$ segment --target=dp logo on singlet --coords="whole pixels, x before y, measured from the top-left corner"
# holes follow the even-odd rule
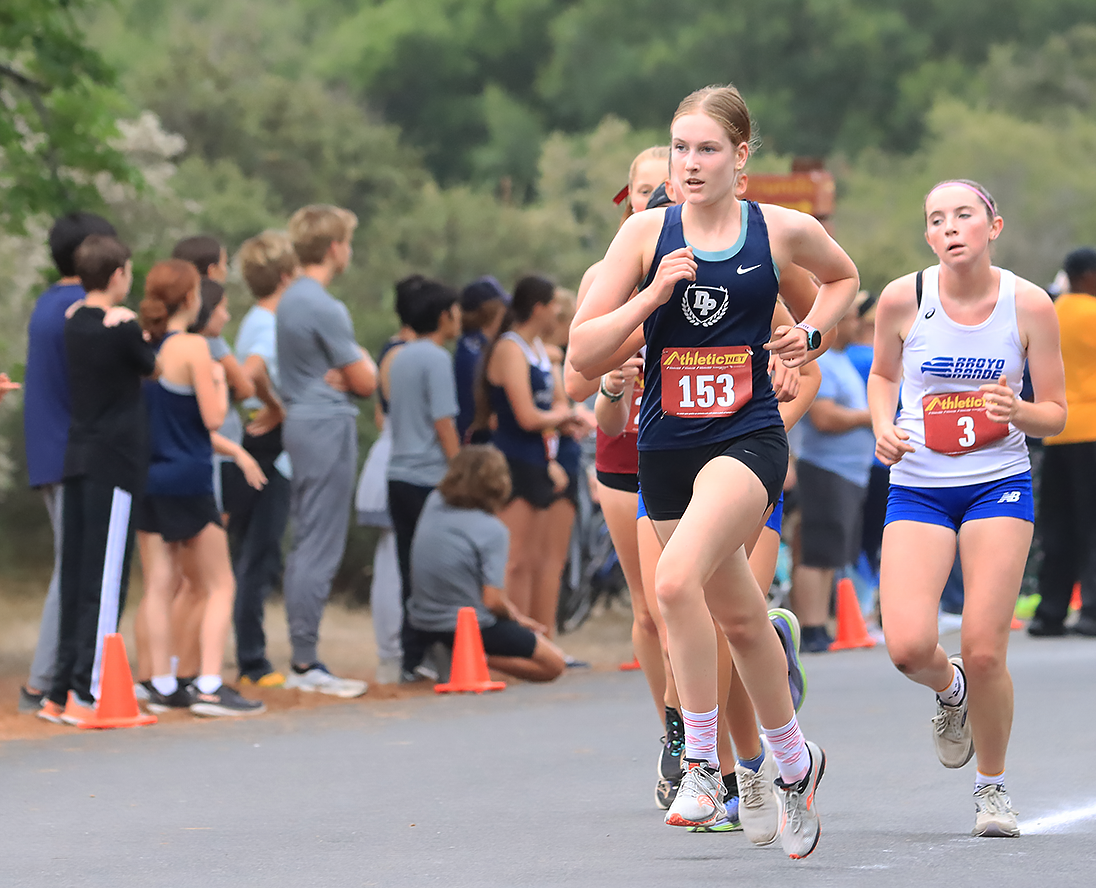
[[[729,306],[729,293],[724,287],[713,287],[692,283],[686,288],[682,297],[682,307],[685,317],[694,325],[704,327],[710,327],[723,318]]]

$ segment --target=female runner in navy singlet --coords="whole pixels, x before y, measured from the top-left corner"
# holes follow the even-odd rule
[[[684,99],[671,124],[671,172],[684,205],[636,214],[622,225],[576,318],[571,340],[571,364],[588,378],[619,366],[642,336],[648,344],[639,434],[640,480],[645,504],[665,547],[656,571],[655,593],[666,624],[668,649],[686,724],[687,773],[665,819],[670,825],[693,826],[716,822],[725,814],[716,743],[718,717],[715,618],[725,634],[779,768],[783,803],[780,832],[783,848],[793,859],[807,856],[817,844],[820,824],[813,798],[826,761],[820,748],[804,739],[794,714],[784,654],[768,619],[764,596],[750,570],[743,546],[779,495],[787,468],[787,442],[768,374],[768,349],[792,367],[808,361],[820,338],[844,314],[858,290],[858,275],[851,260],[812,217],[792,210],[739,201],[734,190],[750,153],[750,112],[735,87],[708,87]],[[802,324],[770,331],[781,271],[793,263],[813,273],[821,285],[813,307]]]

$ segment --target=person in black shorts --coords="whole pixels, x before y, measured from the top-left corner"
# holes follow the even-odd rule
[[[201,309],[200,279],[194,266],[178,258],[155,264],[148,274],[140,310],[143,327],[159,351],[160,377],[146,384],[152,462],[138,530],[145,581],[144,613],[148,630],[152,675],[148,707],[153,711],[187,707],[198,716],[237,716],[263,712],[263,703],[243,698],[221,680],[222,661],[231,621],[235,585],[226,537],[213,493],[211,431],[221,427],[229,405],[223,365],[214,361],[204,336],[187,332]],[[205,601],[200,630],[200,671],[193,684],[182,686],[170,670],[171,603],[183,577]]]

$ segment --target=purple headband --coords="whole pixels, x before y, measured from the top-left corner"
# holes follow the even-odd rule
[[[940,188],[951,186],[958,186],[966,188],[976,194],[983,202],[987,207],[993,217],[998,215],[996,209],[993,205],[990,200],[980,189],[965,182],[954,180],[948,180],[940,183],[933,187],[926,198]]]

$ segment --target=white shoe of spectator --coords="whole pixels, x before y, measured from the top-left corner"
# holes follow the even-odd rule
[[[341,678],[331,674],[323,663],[314,663],[302,672],[296,666],[292,666],[286,679],[285,687],[298,689],[307,692],[318,692],[342,698],[353,698],[364,695],[368,689],[367,682],[354,679]]]

